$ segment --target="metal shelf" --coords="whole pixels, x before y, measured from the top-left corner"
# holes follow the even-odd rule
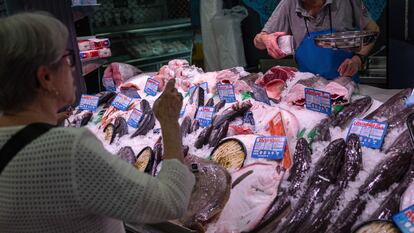
[[[145,62],[146,61],[155,60],[159,59],[159,60],[171,57],[176,57],[180,56],[191,55],[191,51],[189,50],[190,51],[185,51],[174,53],[170,53],[156,56],[137,58],[131,59],[130,56],[114,57],[112,58],[114,59],[110,59],[109,63],[116,62],[121,62],[130,64],[131,63]],[[106,65],[105,63],[104,68]]]
[[[116,27],[104,28],[96,29],[95,32],[96,36],[102,37],[106,37],[121,34],[144,34],[163,31],[162,32],[182,29],[186,29],[191,28],[191,19],[178,19],[176,20],[171,20],[165,21],[146,24],[131,25]]]

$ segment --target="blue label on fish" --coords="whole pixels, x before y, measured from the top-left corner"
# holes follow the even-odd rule
[[[376,149],[380,149],[382,145],[388,127],[388,123],[384,122],[379,122],[361,119],[354,119],[348,132],[348,135],[355,134],[359,136],[360,140],[362,146],[371,148]]]
[[[253,115],[254,114],[250,111],[249,111],[245,113],[243,117],[243,123],[246,124],[255,125],[255,121]]]
[[[406,233],[410,233],[414,232],[414,205],[413,205],[393,216],[392,218],[396,225],[400,228],[401,232]]]
[[[132,99],[120,93],[119,93],[112,103],[112,107],[113,106],[118,109],[122,111],[126,111],[128,108],[132,100]]]
[[[179,118],[182,118],[184,116],[186,109],[187,105],[183,105],[182,109],[181,107]]]
[[[279,136],[268,136],[266,137],[258,137],[255,142],[252,153],[252,158],[260,158],[271,159],[282,160],[287,142],[287,137]]]
[[[144,91],[146,93],[151,96],[155,96],[157,95],[160,83],[156,80],[149,78],[148,78]]]
[[[106,90],[109,91],[116,91],[115,83],[114,83],[113,79],[105,78],[103,80],[103,84]]]
[[[234,86],[231,84],[217,84],[217,89],[219,96],[220,100],[225,100],[227,104],[228,103],[232,103],[236,102],[236,98],[234,90]]]
[[[200,127],[204,127],[203,128],[210,126],[212,124],[212,120],[214,113],[214,107],[207,107],[203,106],[198,108],[196,119],[197,120],[199,121]]]
[[[133,109],[133,110],[127,122],[128,124],[129,125],[134,128],[137,128],[142,118],[143,114],[143,112],[142,111],[137,109]]]
[[[91,95],[82,95],[79,106],[79,109],[83,110],[87,110],[96,111],[98,105],[99,99],[99,97]]]
[[[131,98],[140,99],[141,99],[141,97],[138,92],[139,91],[133,88],[129,88],[127,89],[121,89],[121,93]]]
[[[208,83],[206,82],[204,82],[199,85],[199,86],[203,89],[205,94],[208,94]],[[197,86],[191,86],[189,90],[189,95],[191,95],[195,90]]]
[[[314,111],[330,115],[332,114],[332,101],[331,94],[327,92],[317,90],[310,88],[305,88],[305,105],[308,110]]]

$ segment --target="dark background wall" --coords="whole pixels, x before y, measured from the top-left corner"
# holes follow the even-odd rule
[[[408,9],[406,9],[406,0],[389,0],[389,31],[390,29],[389,38],[388,75],[389,79],[389,88],[405,88],[414,86],[414,78],[412,68],[414,64],[414,1],[409,0]],[[408,10],[408,16],[406,21],[406,10]]]

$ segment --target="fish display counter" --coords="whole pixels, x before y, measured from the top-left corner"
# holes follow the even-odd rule
[[[264,74],[247,73],[242,67],[207,73],[183,60],[172,60],[156,73],[115,72],[105,77],[104,84],[108,91],[92,96],[84,96],[80,105],[66,123],[66,127],[87,127],[101,140],[107,150],[148,175],[156,176],[162,168],[163,154],[160,126],[152,111],[153,104],[169,79],[176,78],[176,88],[184,95],[183,106],[180,115],[181,132],[185,162],[197,179],[188,209],[181,219],[155,226],[129,225],[132,230],[148,232],[167,232],[176,227],[174,232],[274,232],[287,233],[352,232],[365,222],[375,220],[389,220],[401,210],[412,205],[414,188],[414,149],[407,123],[407,119],[414,114],[414,108],[405,107],[405,99],[412,94],[412,89],[398,90],[385,90],[356,84],[346,76],[330,81],[310,73],[302,73],[291,67],[274,67]]]

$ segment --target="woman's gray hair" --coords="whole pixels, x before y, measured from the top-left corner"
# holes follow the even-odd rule
[[[37,72],[40,66],[44,65],[50,67],[57,63],[66,50],[69,35],[66,26],[56,19],[44,13],[40,12],[38,13],[24,13],[18,14],[4,18],[0,18],[0,112],[17,112],[22,110],[35,99],[38,92]]]

